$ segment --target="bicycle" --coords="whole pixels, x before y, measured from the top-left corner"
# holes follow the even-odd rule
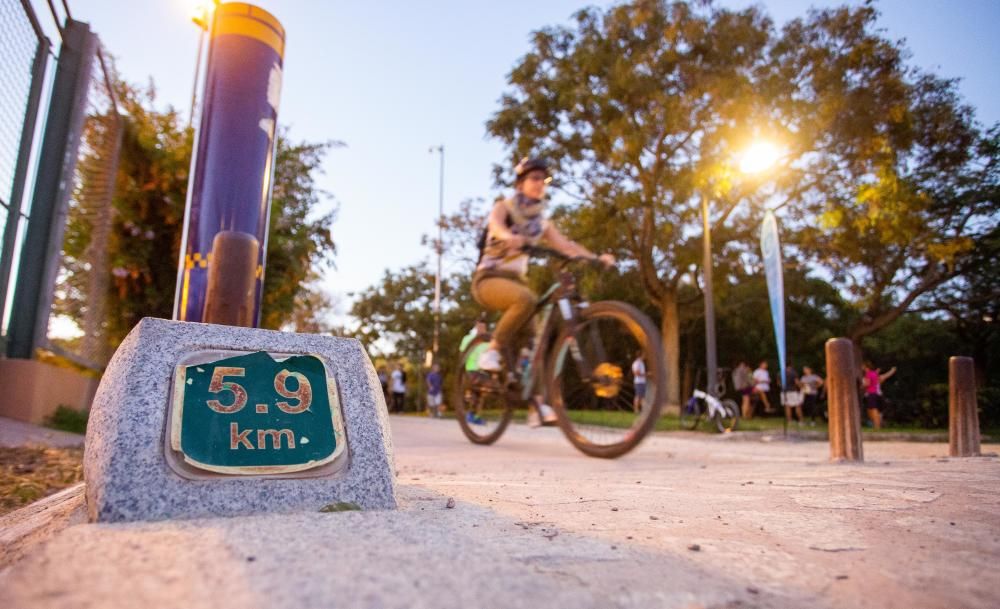
[[[721,433],[726,433],[735,430],[739,422],[740,414],[739,406],[734,400],[728,399],[720,400],[701,390],[695,389],[692,396],[680,413],[680,424],[682,428],[693,430],[697,428],[703,418],[711,420],[715,423],[717,430]]]
[[[572,263],[595,262],[588,258],[568,257],[547,248],[524,248],[530,255],[547,257],[558,261],[557,280],[539,299],[531,320],[538,322],[530,356],[522,371],[512,370],[508,363],[517,361],[515,348],[504,353],[504,367],[499,373],[468,369],[469,358],[489,340],[489,335],[475,338],[460,356],[457,381],[453,388],[453,400],[458,421],[464,434],[473,444],[490,445],[499,439],[513,418],[515,404],[528,404],[538,392],[555,412],[561,430],[573,446],[589,456],[613,459],[632,450],[656,425],[666,397],[666,369],[659,333],[648,317],[631,305],[617,301],[588,302],[578,293],[575,276],[565,268]],[[647,371],[646,393],[637,412],[632,409],[636,388],[630,376],[631,364],[637,353],[645,359]]]

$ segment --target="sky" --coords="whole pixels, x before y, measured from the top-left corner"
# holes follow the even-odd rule
[[[386,269],[397,269],[431,256],[420,236],[434,232],[439,196],[439,157],[428,148],[444,144],[444,212],[455,211],[463,199],[494,196],[492,165],[507,158],[499,142],[486,138],[485,123],[496,111],[512,65],[530,49],[530,32],[546,26],[569,23],[570,16],[585,5],[611,6],[607,1],[552,0],[489,2],[485,0],[441,0],[418,2],[399,0],[255,0],[284,24],[287,37],[279,122],[289,126],[292,140],[345,142],[346,147],[330,150],[317,184],[332,194],[339,213],[332,232],[337,246],[336,269],[326,273],[324,288],[344,301],[337,321],[343,322],[349,295],[379,282]],[[949,78],[961,78],[959,90],[985,125],[1000,121],[1000,40],[994,33],[1000,21],[1000,0],[884,0],[877,3],[886,36],[905,40],[913,55],[910,63]],[[155,82],[161,107],[171,105],[187,114],[189,110],[200,29],[191,22],[198,0],[68,0],[74,18],[89,23],[113,57],[123,78],[134,83]],[[760,3],[778,24],[805,14],[811,6],[828,7],[846,2],[775,0]],[[45,2],[31,0],[44,22],[50,13]],[[722,6],[740,9],[752,3],[739,0],[720,0]]]

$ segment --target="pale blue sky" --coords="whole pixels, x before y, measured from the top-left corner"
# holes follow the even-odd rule
[[[292,138],[316,141],[337,138],[348,145],[329,154],[319,184],[336,196],[341,208],[334,230],[338,270],[328,273],[327,289],[340,296],[378,282],[385,268],[398,268],[430,255],[420,244],[420,235],[433,231],[438,202],[438,158],[427,153],[430,145],[445,144],[445,212],[454,210],[464,198],[492,195],[491,165],[504,157],[498,142],[485,139],[484,122],[494,113],[512,63],[529,49],[529,32],[547,25],[567,23],[570,15],[586,4],[605,6],[612,2],[584,2],[573,0],[433,1],[256,0],[256,4],[272,12],[284,25],[288,34],[279,122],[290,125]],[[985,124],[1000,120],[998,73],[1000,46],[995,33],[1000,20],[1000,0],[886,0],[878,3],[888,37],[905,39],[914,56],[911,62],[946,77],[962,77],[960,89]],[[123,76],[134,83],[154,79],[162,102],[188,111],[199,29],[189,21],[197,0],[69,0],[75,18],[89,22],[113,55]],[[833,6],[843,2],[776,0],[761,3],[778,23],[804,14],[810,6]],[[751,2],[723,0],[724,7],[744,7]],[[33,0],[36,11],[47,16],[46,3]]]

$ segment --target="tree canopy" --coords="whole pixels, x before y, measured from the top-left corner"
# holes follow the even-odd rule
[[[955,85],[908,65],[903,44],[886,39],[877,27],[877,10],[869,5],[812,11],[778,29],[760,7],[729,11],[713,4],[638,0],[606,9],[588,8],[576,13],[572,26],[546,27],[534,33],[531,50],[515,62],[498,110],[487,124],[488,132],[505,144],[512,160],[528,153],[549,156],[557,166],[555,182],[569,211],[571,235],[594,247],[611,249],[633,264],[646,298],[661,311],[663,334],[671,370],[670,398],[679,399],[680,324],[686,313],[678,294],[682,285],[699,285],[700,200],[709,201],[718,282],[728,281],[738,267],[756,256],[754,233],[764,207],[776,209],[794,251],[849,296],[858,314],[849,332],[856,340],[894,320],[920,297],[994,254],[983,237],[996,232],[996,163],[995,130],[984,133],[955,93]],[[764,177],[741,175],[734,157],[757,137],[776,141],[786,150],[780,166]]]

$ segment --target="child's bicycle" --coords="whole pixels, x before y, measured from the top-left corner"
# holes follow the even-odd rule
[[[729,432],[735,430],[738,426],[740,414],[739,405],[731,399],[720,400],[701,390],[695,389],[692,396],[681,410],[680,417],[680,424],[682,428],[695,430],[703,418],[713,421],[717,429],[721,433]]]
[[[557,282],[541,297],[533,314],[537,329],[530,358],[519,375],[507,363],[517,361],[515,350],[504,354],[505,368],[499,372],[479,371],[473,359],[489,336],[480,336],[468,345],[459,360],[457,381],[454,385],[453,400],[458,421],[469,440],[478,444],[492,444],[501,436],[510,422],[516,406],[526,405],[539,393],[553,408],[562,431],[574,446],[589,456],[608,458],[621,456],[633,448],[651,431],[659,417],[665,398],[666,371],[659,333],[648,317],[631,305],[616,301],[588,303],[577,292],[575,276],[564,268],[571,262],[594,262],[586,258],[570,258],[547,248],[525,248],[532,255],[542,255],[559,261]],[[644,397],[639,398],[639,409],[633,407],[637,390],[631,374],[631,365],[638,355],[645,360],[647,373]]]

